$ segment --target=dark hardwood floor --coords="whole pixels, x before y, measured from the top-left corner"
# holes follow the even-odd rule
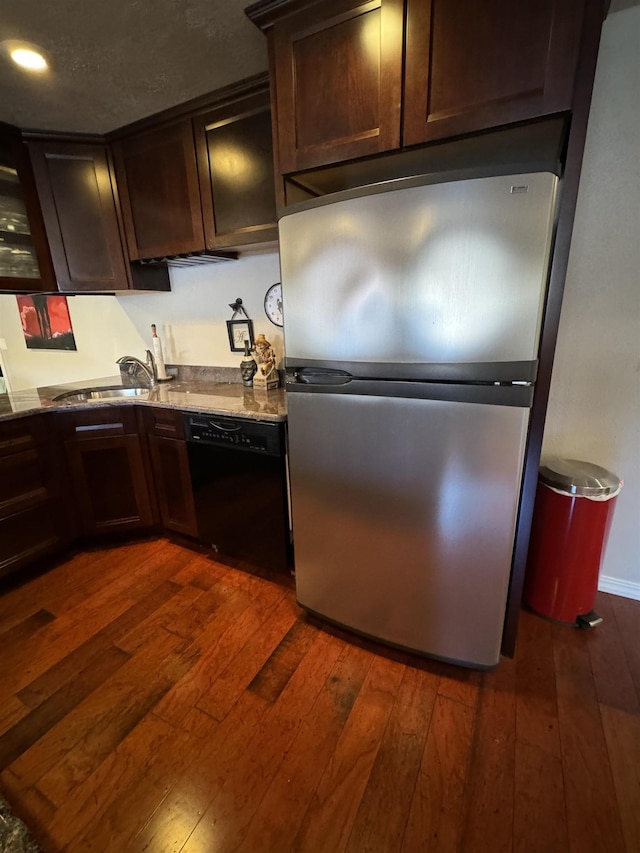
[[[393,652],[321,628],[303,617],[291,589],[219,564],[167,541],[157,540],[82,553],[0,597],[0,789],[46,851],[152,851],[156,853],[242,853],[440,851],[537,853],[640,852],[640,603],[601,594],[597,606],[605,622],[589,634],[556,625],[523,611],[515,660],[503,659],[495,672],[478,673]]]

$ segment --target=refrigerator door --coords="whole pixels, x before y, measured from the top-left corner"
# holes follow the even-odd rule
[[[290,467],[297,592],[300,605],[330,620],[370,636],[433,656],[479,667],[489,667],[498,663],[529,413],[528,408],[453,401],[307,392],[288,394]]]
[[[343,193],[308,203],[283,216],[279,221],[287,364],[322,362],[424,364],[531,362],[537,358],[539,332],[544,304],[558,179],[550,173],[531,174],[426,184],[415,179],[385,183],[367,189],[368,194]]]

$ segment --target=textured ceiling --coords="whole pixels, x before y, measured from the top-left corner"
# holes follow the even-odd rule
[[[25,40],[41,46],[50,61],[50,70],[40,75],[20,70],[4,53],[0,54],[0,120],[22,127],[103,133],[267,69],[266,38],[243,14],[250,0],[1,0],[0,40]]]

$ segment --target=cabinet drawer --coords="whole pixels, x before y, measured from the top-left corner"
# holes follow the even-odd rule
[[[146,407],[141,410],[141,415],[144,431],[149,435],[153,435],[177,439],[184,439],[184,416],[181,411],[173,409],[167,409]]]
[[[33,448],[19,453],[15,453],[9,456],[0,457],[0,518],[29,506],[45,502],[49,498],[42,477],[40,459],[37,449]]]
[[[89,409],[55,414],[57,432],[65,438],[88,439],[111,436],[134,434],[138,432],[135,409],[131,407],[124,407],[120,408],[102,406],[98,409]]]
[[[51,551],[60,543],[60,538],[56,529],[49,506],[45,504],[26,509],[0,519],[0,578],[13,570],[32,561],[39,556]]]
[[[0,423],[0,457],[22,452],[35,447],[45,441],[45,432],[41,417],[37,415]]]

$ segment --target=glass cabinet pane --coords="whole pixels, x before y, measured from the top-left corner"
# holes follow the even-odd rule
[[[11,160],[9,152],[0,147],[0,277],[17,278],[39,278],[39,269],[31,236],[30,229],[17,171]]]

